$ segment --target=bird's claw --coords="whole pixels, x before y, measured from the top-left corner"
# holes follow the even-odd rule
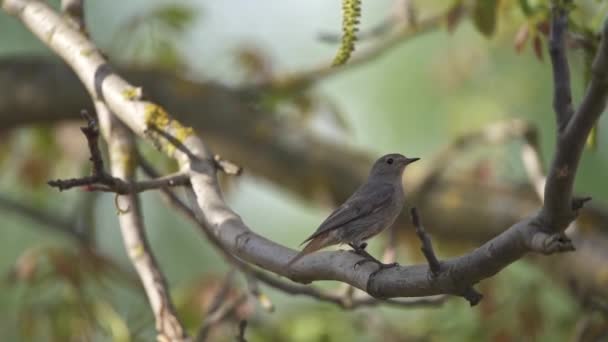
[[[365,259],[360,260],[355,263],[353,267],[356,269],[363,264],[367,262],[372,262],[376,263],[379,267],[379,269],[386,269],[394,267],[399,264],[395,262],[391,263],[384,263],[379,260],[364,250],[368,246],[365,242],[359,245],[351,244],[349,245],[353,248],[353,252],[361,256],[365,257]]]

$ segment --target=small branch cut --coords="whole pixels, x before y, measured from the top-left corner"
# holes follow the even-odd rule
[[[223,171],[225,174],[230,175],[234,175],[239,176],[242,172],[242,167],[236,164],[231,161],[224,159],[219,155],[215,154],[213,159],[215,164],[218,169]]]

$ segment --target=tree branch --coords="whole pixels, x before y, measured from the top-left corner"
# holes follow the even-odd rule
[[[567,116],[569,101],[565,99],[570,96],[568,69],[564,68],[565,58],[563,37],[558,36],[566,31],[567,18],[565,11],[556,8],[553,13],[551,48],[553,58],[552,62],[560,64],[554,68],[555,89],[554,94],[554,103],[562,105],[555,108],[558,119],[558,126],[557,143],[555,155],[547,176],[547,180],[544,197],[545,201],[540,217],[547,229],[554,232],[564,230],[577,214],[572,205],[572,196],[574,179],[587,137],[591,129],[605,108],[608,86],[608,25],[608,21],[603,24],[602,39],[593,63],[591,81],[580,105],[571,117]]]
[[[93,165],[92,175],[87,177],[52,180],[47,183],[51,186],[57,188],[61,191],[76,187],[87,186],[89,190],[94,190],[112,192],[123,195],[139,193],[144,191],[166,187],[180,186],[189,184],[189,177],[187,174],[179,173],[145,181],[132,183],[126,182],[119,178],[111,176],[104,169],[104,165],[98,143],[99,135],[99,130],[95,121],[87,112],[83,110],[82,115],[87,121],[87,126],[80,128],[86,138],[91,155],[90,159]],[[101,102],[96,106],[104,106]],[[233,166],[232,169],[239,167]]]
[[[278,88],[284,91],[297,90],[301,90],[310,86],[318,81],[343,72],[346,70],[360,66],[377,59],[386,54],[399,45],[404,42],[435,30],[444,22],[447,11],[417,21],[415,25],[407,25],[385,39],[381,42],[376,44],[353,55],[349,62],[339,68],[329,67],[329,63],[325,63],[320,66],[291,75],[286,75],[276,78],[270,80],[261,84],[257,84],[244,87],[246,89],[252,89],[258,91],[261,89],[274,88]]]
[[[211,329],[214,325],[221,322],[226,317],[222,317],[218,313],[222,307],[232,287],[232,282],[234,275],[234,271],[230,270],[215,294],[213,299],[209,306],[205,316],[205,322],[201,325],[194,341],[204,341],[206,340]],[[238,300],[234,303],[238,306],[244,303]],[[216,317],[216,319],[212,321],[212,317]],[[238,298],[242,298],[244,296],[238,296]],[[247,298],[246,295],[243,300]],[[226,305],[230,306],[232,305],[228,304]]]
[[[248,297],[247,293],[244,293],[234,298],[230,299],[210,315],[206,318],[204,323],[195,339],[196,342],[202,342],[206,341],[210,330],[213,326],[223,321],[231,315],[233,314],[236,309],[247,301]]]
[[[118,214],[121,231],[126,250],[142,282],[153,312],[156,321],[157,339],[161,341],[186,341],[190,340],[178,317],[170,297],[167,281],[147,241],[139,199],[135,193],[128,193],[117,198],[117,206],[130,208]],[[130,132],[119,122],[112,115],[103,104],[98,103],[97,112],[102,124],[102,131],[108,144],[112,173],[117,179],[121,179],[128,183],[132,182],[135,177],[135,143]]]
[[[434,278],[438,277],[443,270],[440,262],[435,254],[430,237],[423,226],[417,210],[415,207],[410,210],[413,225],[414,225],[417,234],[422,243],[421,251],[422,251],[428,263],[431,275]],[[476,291],[471,285],[470,287],[464,289],[461,295],[473,306],[479,303],[483,296]]]
[[[422,251],[429,265],[430,271],[433,276],[437,276],[441,270],[441,265],[435,254],[430,237],[422,225],[417,209],[412,207],[410,213],[411,211],[412,222],[416,230],[416,234],[417,234],[422,243],[421,251]]]

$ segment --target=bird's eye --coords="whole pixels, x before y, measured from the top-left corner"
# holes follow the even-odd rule
[[[392,164],[394,160],[392,159],[394,158],[388,158],[386,161],[387,164]]]

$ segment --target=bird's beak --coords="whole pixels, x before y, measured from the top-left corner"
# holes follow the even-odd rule
[[[405,158],[405,165],[407,165],[419,160],[421,159],[419,158]]]

